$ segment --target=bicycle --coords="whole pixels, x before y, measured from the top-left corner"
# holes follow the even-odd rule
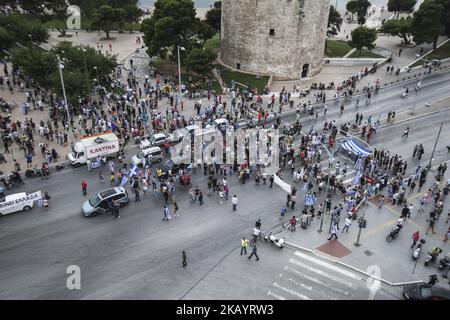
[[[250,246],[253,247],[257,244],[258,241],[263,242],[263,240],[262,233],[261,233],[257,236],[256,236],[253,234],[251,235]]]

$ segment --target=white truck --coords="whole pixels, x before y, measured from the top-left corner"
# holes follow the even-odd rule
[[[72,165],[77,166],[83,165],[87,163],[92,159],[96,159],[98,157],[114,157],[118,155],[119,151],[119,139],[114,133],[110,132],[105,132],[105,133],[93,135],[83,138],[78,142],[75,143],[71,151],[68,155],[68,159]]]

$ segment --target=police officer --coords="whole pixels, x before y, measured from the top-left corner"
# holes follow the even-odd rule
[[[118,202],[115,202],[114,200],[113,205],[113,211],[115,218],[120,218],[119,211],[120,206],[119,206]]]

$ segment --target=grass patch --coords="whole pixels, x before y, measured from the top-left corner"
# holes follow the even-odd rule
[[[242,84],[251,88],[256,88],[258,93],[262,93],[269,80],[269,76],[258,76],[232,71],[221,66],[218,66],[217,70],[220,70],[220,74],[222,79],[225,83],[227,87],[231,87],[232,81],[236,81]],[[244,89],[246,88],[241,88]]]
[[[216,53],[219,51],[221,42],[220,35],[218,32],[213,38],[207,40],[205,43],[204,47],[206,50],[209,49]]]
[[[331,58],[338,58],[343,57],[352,49],[348,43],[344,41],[334,40],[327,40],[327,46],[325,52],[325,56]]]
[[[349,57],[350,58],[384,58],[384,57],[375,53],[371,52],[367,50],[361,50],[361,53],[359,50],[355,50]]]
[[[427,57],[425,58],[428,60],[434,60],[434,59],[438,60],[442,60],[450,57],[450,41],[449,41],[445,43],[445,44],[438,48],[433,52],[427,55],[422,57],[423,58]],[[423,60],[418,60],[410,67],[421,66],[425,63]]]
[[[181,72],[181,79],[183,84],[189,84],[189,78],[191,78],[192,83],[204,90],[209,90],[208,85],[208,80],[212,79],[212,89],[218,93],[222,93],[222,88],[219,83],[212,74],[204,76],[196,74],[187,70],[182,67]],[[162,74],[162,79],[167,79],[176,83],[178,83],[178,76],[177,78],[178,71],[178,67],[177,63],[172,61],[168,59],[163,59],[159,57],[151,64]]]

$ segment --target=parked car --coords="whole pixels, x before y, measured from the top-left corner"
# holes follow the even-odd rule
[[[87,201],[83,203],[82,208],[82,212],[83,216],[88,217],[92,217],[97,215],[101,213],[106,213],[111,211],[112,205],[112,201],[117,201],[120,207],[126,206],[129,202],[129,197],[126,191],[123,187],[117,187],[115,188],[111,188],[104,191],[98,193],[93,197]]]
[[[162,161],[163,157],[161,148],[154,146],[156,147],[152,147],[141,150],[139,153],[132,157],[132,162],[137,165],[144,165],[144,161],[153,163]]]
[[[409,284],[404,286],[403,291],[403,295],[405,299],[410,300],[450,300],[450,290],[441,287],[428,285],[429,284],[420,283],[416,284]]]
[[[168,142],[169,142],[169,137],[164,133],[158,133],[151,136],[150,140],[151,146],[161,146]]]

